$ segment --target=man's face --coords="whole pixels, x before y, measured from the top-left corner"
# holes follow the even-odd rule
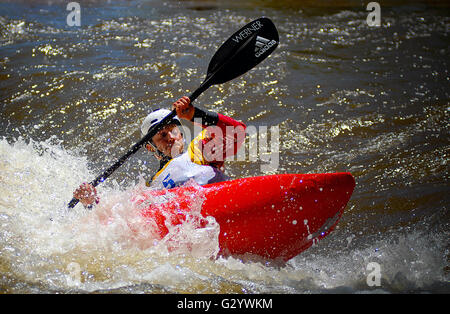
[[[157,149],[167,156],[173,158],[177,156],[183,152],[184,146],[183,136],[180,130],[176,124],[172,124],[166,126],[157,133],[157,134],[152,137],[152,140]]]

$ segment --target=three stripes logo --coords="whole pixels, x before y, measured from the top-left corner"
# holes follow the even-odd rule
[[[277,44],[278,43],[274,40],[270,40],[260,36],[257,36],[256,38],[255,49],[255,57],[259,57],[263,54],[273,46]]]

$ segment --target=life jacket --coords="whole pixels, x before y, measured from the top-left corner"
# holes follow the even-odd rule
[[[229,177],[224,174],[224,172],[218,168],[223,168],[223,161],[208,161],[204,155],[202,149],[204,144],[206,144],[210,139],[207,134],[207,129],[205,129],[193,140],[192,140],[186,152],[176,157],[169,160],[153,177],[152,181],[148,185],[157,189],[172,188],[182,185],[192,179],[198,184],[201,185],[229,180]]]

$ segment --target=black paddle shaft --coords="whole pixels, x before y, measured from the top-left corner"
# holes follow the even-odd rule
[[[189,96],[191,103],[207,89],[212,85],[224,83],[233,79],[245,73],[254,67],[262,61],[275,50],[279,42],[279,38],[277,30],[272,21],[266,17],[262,17],[247,24],[235,33],[220,47],[212,58],[209,64],[206,77],[202,84]],[[172,120],[177,113],[174,109],[170,114],[165,117],[160,123],[150,128],[147,134],[135,144],[121,157],[110,167],[90,183],[95,187],[106,179],[130,157],[149,141],[155,134]],[[72,208],[78,203],[78,199],[74,198],[69,202],[68,207]]]

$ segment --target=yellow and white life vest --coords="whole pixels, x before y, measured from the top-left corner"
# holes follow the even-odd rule
[[[206,129],[204,129],[190,144],[186,152],[168,161],[165,166],[158,171],[154,176],[149,186],[159,189],[167,188],[167,189],[179,186],[185,183],[191,179],[195,180],[196,183],[200,185],[224,181],[229,179],[224,173],[215,167],[210,165],[203,155],[200,143],[206,136]]]

